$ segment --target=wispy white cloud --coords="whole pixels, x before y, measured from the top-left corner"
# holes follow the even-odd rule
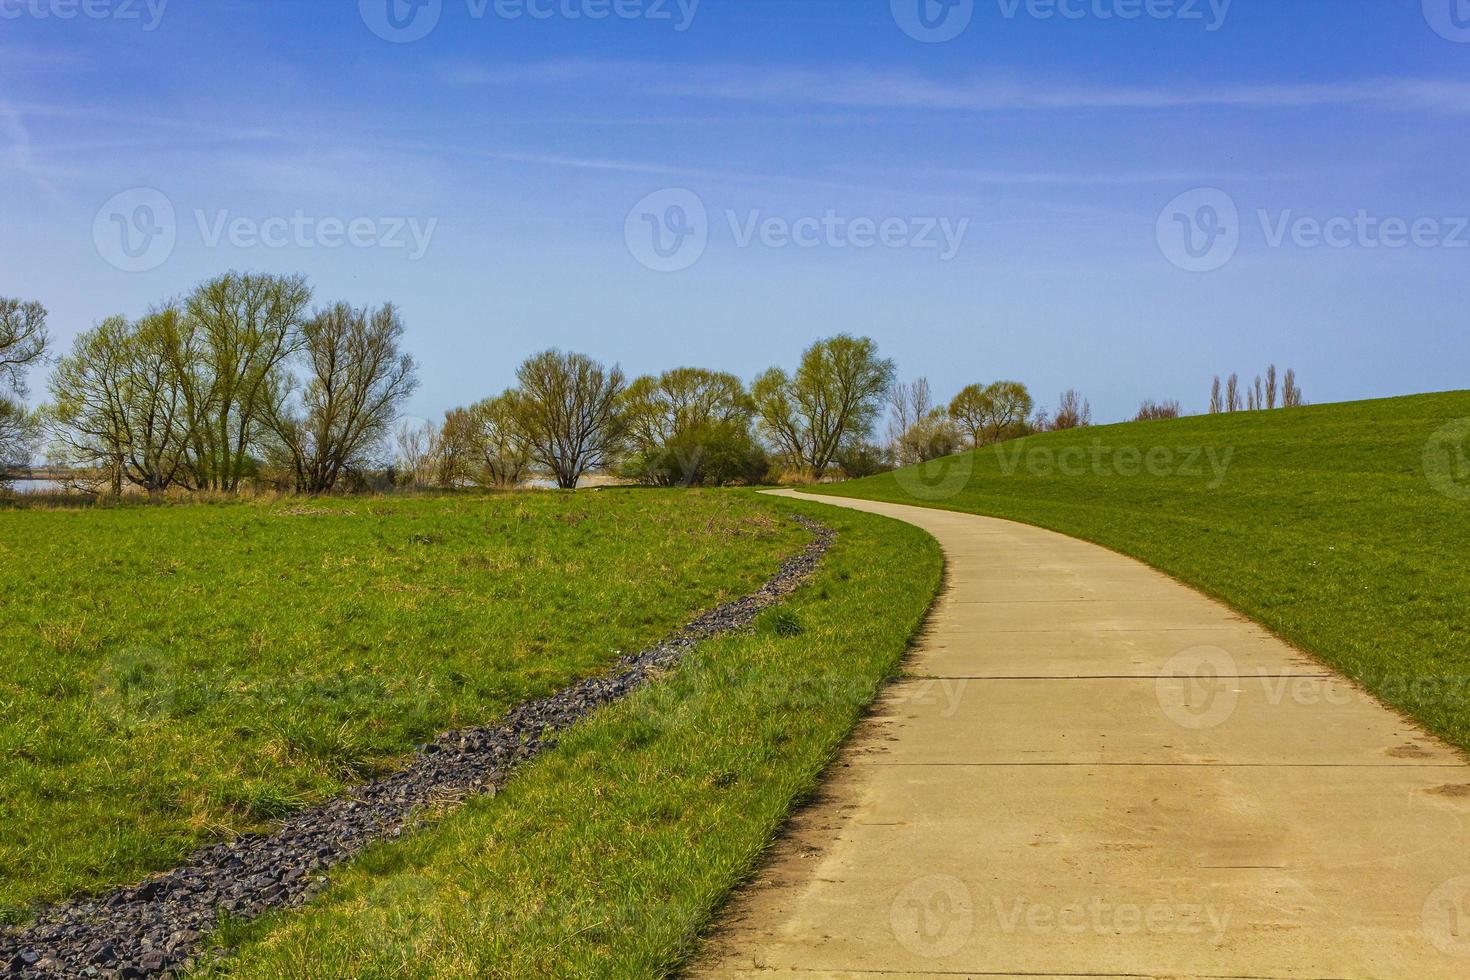
[[[44,169],[36,164],[33,153],[33,145],[28,131],[20,114],[0,103],[0,170],[11,170],[30,180],[49,197],[55,200],[62,199],[60,193]]]
[[[1444,113],[1470,113],[1470,82],[1400,78],[1325,83],[1203,84],[1171,86],[1096,84],[996,75],[958,80],[942,80],[909,71],[844,68],[822,69],[732,65],[685,66],[614,60],[567,59],[514,66],[453,63],[442,66],[439,77],[447,83],[498,86],[571,84],[599,80],[632,86],[646,93],[776,104],[868,109],[997,112],[1001,111],[1156,110],[1201,108],[1292,109],[1363,107],[1387,110]]]

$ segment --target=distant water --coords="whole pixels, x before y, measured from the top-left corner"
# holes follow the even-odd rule
[[[46,479],[36,479],[25,478],[10,481],[10,485],[19,494],[57,493],[64,492],[65,488],[60,482]]]

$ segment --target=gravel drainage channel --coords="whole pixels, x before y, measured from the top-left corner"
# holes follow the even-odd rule
[[[290,817],[273,833],[248,835],[199,850],[175,869],[105,895],[51,906],[26,928],[0,931],[0,972],[14,978],[77,976],[136,978],[173,975],[189,965],[204,938],[224,916],[245,921],[272,910],[301,905],[324,886],[326,871],[347,861],[375,842],[397,838],[430,810],[440,810],[503,785],[516,766],[554,746],[552,736],[646,684],[655,674],[675,667],[698,642],[749,627],[760,613],[791,594],[810,577],[833,540],[833,531],[807,518],[795,517],[815,538],[802,552],[784,561],[778,572],[756,592],[703,613],[676,634],[641,653],[625,656],[605,675],[580,681],[550,696],[520,704],[494,726],[455,730],[420,748],[406,768]]]

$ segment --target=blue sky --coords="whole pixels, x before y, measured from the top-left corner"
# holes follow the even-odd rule
[[[0,0],[0,293],[45,302],[59,345],[110,313],[135,314],[225,268],[306,272],[322,301],[400,304],[424,381],[410,411],[426,417],[504,388],[522,357],[550,345],[582,350],[639,374],[692,363],[752,375],[773,364],[791,365],[810,341],[842,330],[874,336],[906,378],[926,375],[944,398],[969,381],[1018,378],[1046,404],[1071,385],[1088,394],[1100,422],[1129,417],[1143,398],[1176,398],[1201,411],[1212,374],[1294,365],[1314,402],[1466,387],[1470,296],[1470,1],[1456,0],[1064,0],[975,0],[948,13],[934,0],[430,0],[421,8],[391,0],[412,41],[388,28],[387,0],[84,0]],[[672,272],[647,267],[654,230],[668,249],[697,224],[703,251],[675,253]],[[920,1],[949,41],[915,40]],[[1336,229],[1324,245],[1313,223]],[[862,248],[883,227],[889,241]]]

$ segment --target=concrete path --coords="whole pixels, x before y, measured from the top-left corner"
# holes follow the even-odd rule
[[[818,802],[801,814],[757,884],[740,895],[721,922],[695,975],[734,977],[997,977],[1470,978],[1470,768],[1458,754],[1245,619],[1143,565],[1088,543],[1009,522],[915,507],[826,499],[911,522],[935,534],[948,556],[948,588],[908,669],[852,744]]]

